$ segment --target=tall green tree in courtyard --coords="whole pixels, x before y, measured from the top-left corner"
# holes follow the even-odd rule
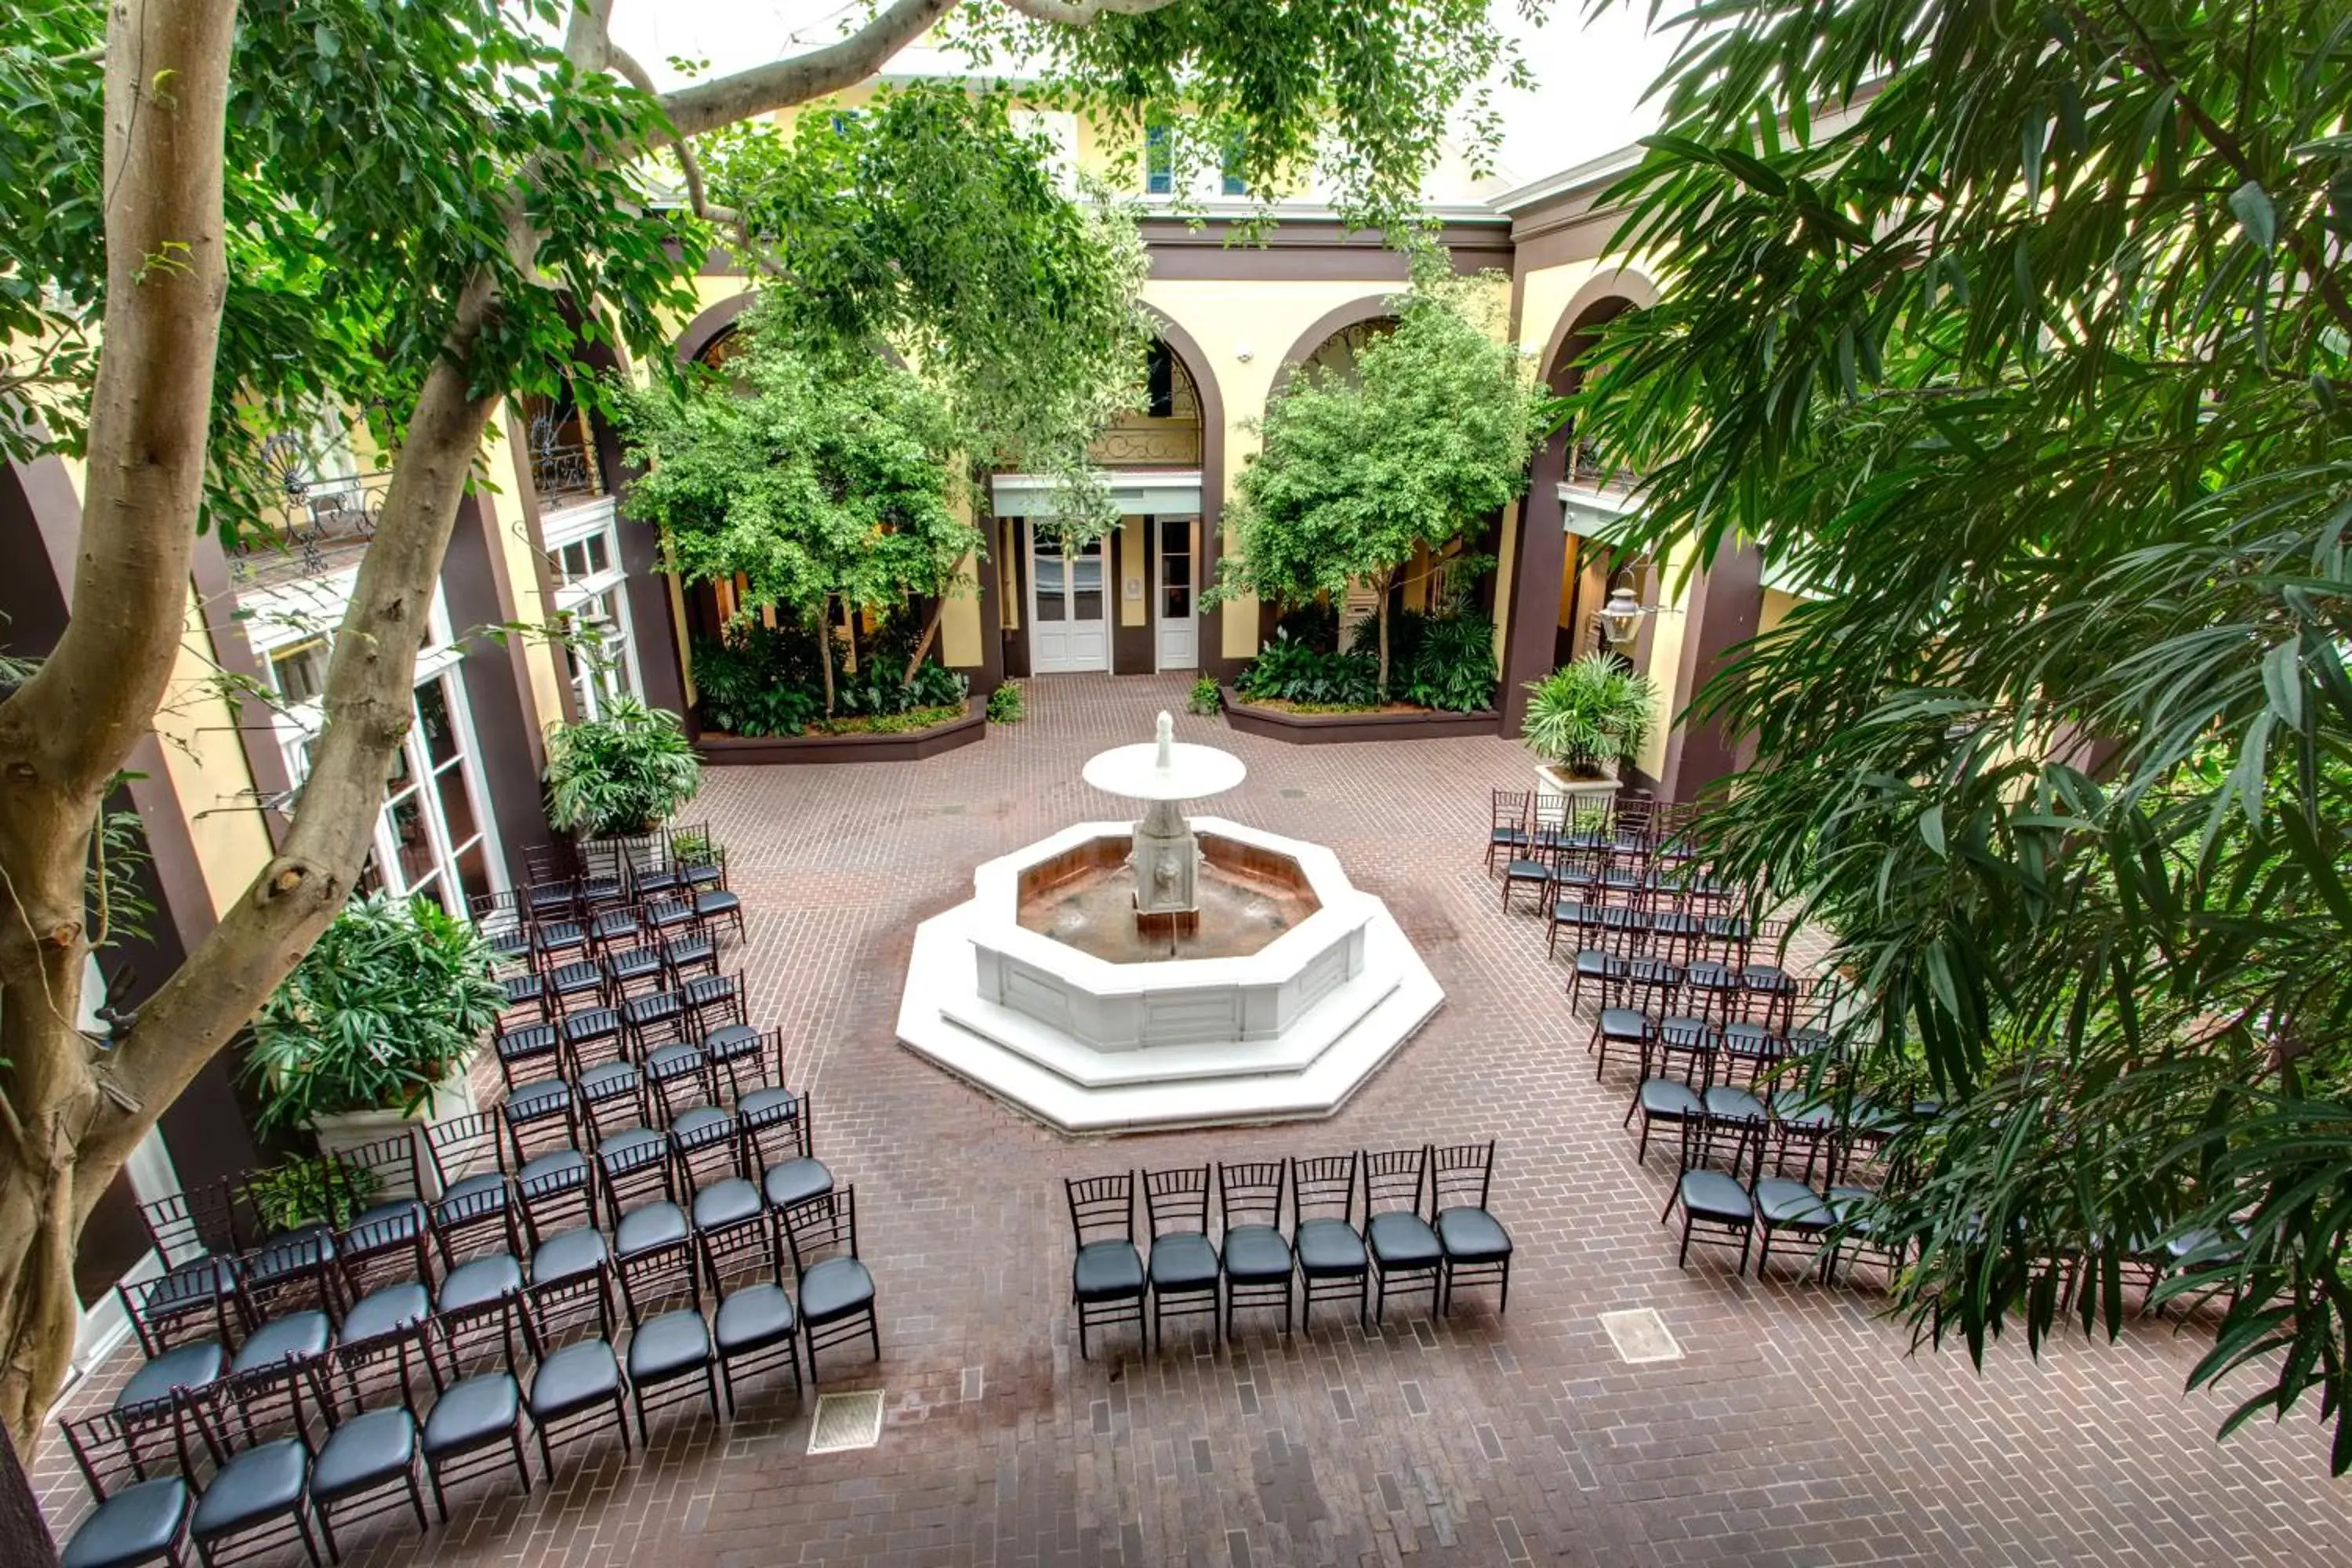
[[[67,1369],[77,1316],[70,1270],[79,1231],[134,1146],[199,1068],[242,1026],[343,904],[359,876],[390,759],[406,727],[418,635],[460,500],[499,401],[554,384],[614,339],[659,353],[658,314],[685,300],[707,229],[636,200],[632,161],[845,88],[957,10],[1019,26],[1062,92],[1131,119],[1168,82],[1250,124],[1249,172],[1267,174],[1326,136],[1343,183],[1368,205],[1415,187],[1453,107],[1508,54],[1479,0],[1360,0],[1307,6],[1261,0],[887,0],[831,44],[655,96],[644,69],[610,41],[611,1],[491,0],[391,8],[365,0],[127,0],[109,7],[37,0],[0,12],[0,338],[11,345],[0,385],[6,458],[81,455],[87,474],[68,626],[37,671],[0,699],[0,1421],[24,1450]],[[325,405],[370,409],[395,456],[392,479],[329,665],[322,730],[296,821],[270,862],[141,1009],[137,1025],[103,1051],[77,1029],[92,922],[83,886],[104,795],[152,721],[178,654],[197,527],[249,527],[259,506],[256,458],[269,420]]]
[[[1647,474],[1635,543],[1696,540],[1708,559],[1742,535],[1816,591],[1702,696],[1759,745],[1709,822],[1731,864],[1830,928],[1864,1000],[1850,1030],[1865,1089],[1945,1100],[1897,1149],[1917,1176],[1882,1202],[1887,1233],[1917,1249],[1897,1293],[1922,1331],[1982,1346],[2007,1327],[2037,1343],[2066,1317],[2120,1331],[2127,1267],[2170,1243],[2189,1257],[2167,1290],[2230,1293],[2217,1342],[2192,1374],[2242,1396],[2224,1429],[2316,1393],[2339,1473],[2352,1463],[2352,1101],[2351,683],[2344,666],[2352,569],[2352,17],[2340,4],[2131,0],[1891,6],[1881,0],[1732,0],[1685,44],[1666,81],[1665,128],[1616,194],[1632,206],[1618,243],[1656,267],[1663,300],[1608,331],[1575,416]]]
[[[1217,596],[1247,591],[1276,602],[1297,604],[1362,583],[1376,594],[1380,694],[1390,695],[1390,593],[1420,548],[1435,556],[1524,491],[1538,407],[1527,361],[1502,331],[1496,277],[1454,278],[1440,258],[1418,257],[1413,287],[1396,300],[1397,324],[1359,352],[1352,374],[1303,365],[1269,401],[1260,450],[1242,471],[1231,516],[1240,548],[1223,558]]]
[[[797,615],[820,640],[830,639],[835,610],[893,613],[913,595],[941,597],[955,590],[958,565],[981,544],[981,533],[957,508],[950,458],[962,444],[960,427],[943,401],[916,374],[864,348],[819,356],[792,351],[772,312],[763,311],[745,351],[729,359],[725,376],[680,391],[659,384],[629,398],[625,422],[632,455],[650,467],[631,490],[632,511],[660,526],[677,569],[689,582],[744,580],[746,613],[772,605]],[[834,705],[832,658],[818,658],[830,718]]]

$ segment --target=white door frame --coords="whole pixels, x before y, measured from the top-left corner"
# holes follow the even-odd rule
[[[1151,557],[1151,625],[1155,671],[1199,669],[1199,551],[1201,525],[1198,518],[1149,518],[1146,530],[1147,548]],[[1170,663],[1164,632],[1174,622],[1164,615],[1168,583],[1166,572],[1167,556],[1160,536],[1162,526],[1172,523],[1183,530],[1187,544],[1185,561],[1188,615],[1182,618],[1191,656],[1181,663]]]
[[[1066,649],[1075,626],[1092,626],[1099,628],[1100,662],[1079,665],[1067,659],[1048,664],[1044,652],[1038,592],[1036,520],[1024,519],[1030,660],[1032,674],[1111,670],[1111,616],[1113,612],[1113,587],[1108,535],[1091,542],[1092,557],[1086,552],[1058,556],[1064,565],[1061,592],[1062,617],[1053,623]],[[1096,620],[1082,623],[1072,616],[1076,591],[1075,566],[1079,561],[1090,558],[1099,563],[1101,615]]]

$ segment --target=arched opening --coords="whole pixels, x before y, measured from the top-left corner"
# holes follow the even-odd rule
[[[1594,651],[1608,651],[1641,667],[1650,630],[1646,616],[1634,638],[1622,644],[1611,641],[1599,615],[1614,588],[1630,588],[1638,602],[1649,603],[1657,588],[1655,565],[1646,558],[1600,543],[1595,536],[1627,510],[1629,477],[1592,437],[1571,425],[1549,438],[1561,468],[1554,489],[1562,518],[1560,588],[1551,657],[1555,668]],[[1580,362],[1608,321],[1638,305],[1627,295],[1612,294],[1591,300],[1569,319],[1545,370],[1548,385],[1563,396],[1578,391],[1589,372]]]
[[[1330,333],[1298,363],[1302,368],[1351,384],[1359,378],[1358,362],[1364,348],[1393,332],[1397,324],[1395,317],[1383,314],[1349,323]]]
[[[1161,337],[1154,336],[1147,349],[1142,407],[1118,416],[1089,451],[1095,461],[1107,468],[1171,468],[1197,469],[1201,466],[1202,442],[1201,398],[1192,373],[1181,356]]]

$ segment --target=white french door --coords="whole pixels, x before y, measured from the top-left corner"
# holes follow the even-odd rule
[[[1152,519],[1150,526],[1158,535],[1155,555],[1156,668],[1162,671],[1192,670],[1199,667],[1194,564],[1194,519],[1164,517]]]
[[[1057,532],[1029,523],[1031,663],[1034,674],[1109,669],[1109,643],[1105,563],[1106,541],[1100,537],[1069,551]]]

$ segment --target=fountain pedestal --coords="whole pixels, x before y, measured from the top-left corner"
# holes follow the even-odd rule
[[[1155,801],[1134,830],[1130,862],[1135,877],[1134,907],[1139,930],[1146,935],[1191,934],[1199,928],[1197,878],[1201,852],[1192,828],[1171,801]]]

